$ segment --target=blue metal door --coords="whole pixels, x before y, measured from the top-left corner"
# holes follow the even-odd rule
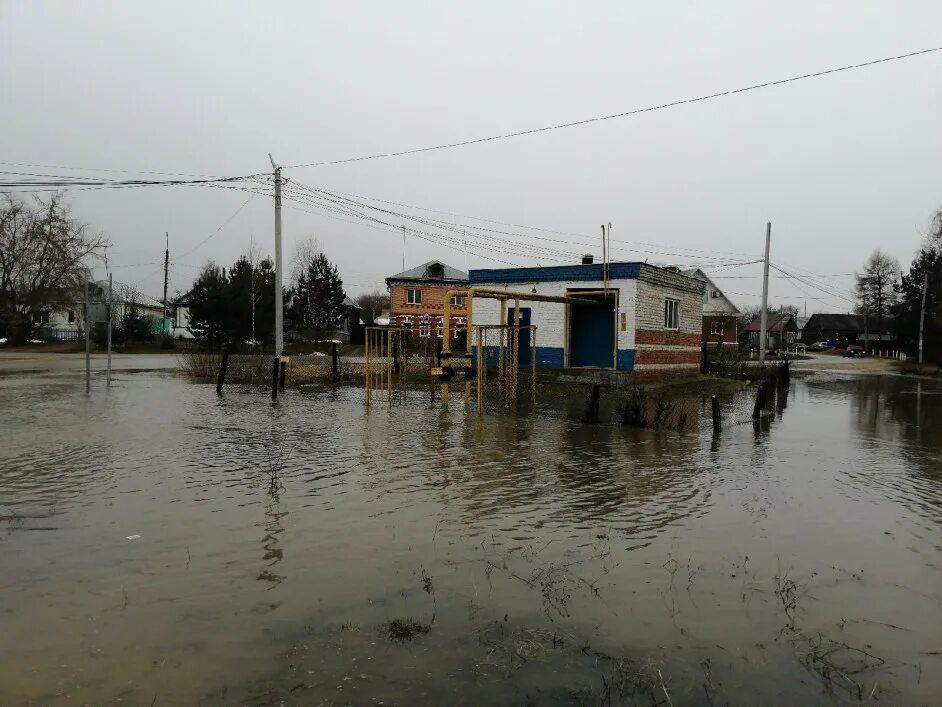
[[[530,365],[531,361],[531,329],[520,329],[520,342],[518,354],[518,365]],[[520,327],[529,326],[531,322],[531,307],[520,307]],[[507,324],[511,326],[515,325],[515,309],[511,307],[508,310],[508,317]],[[509,330],[509,340],[511,348],[513,345],[514,330]]]
[[[614,296],[605,298],[588,298],[585,305],[569,305],[569,365],[573,367],[591,367],[614,368],[615,326]]]

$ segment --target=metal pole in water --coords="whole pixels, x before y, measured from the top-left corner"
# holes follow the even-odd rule
[[[721,425],[720,408],[718,398],[714,395],[711,399],[713,428],[715,432],[721,431]]]
[[[107,314],[107,372],[106,384],[109,388],[111,384],[112,363],[111,359],[112,351],[112,290],[113,278],[111,273],[108,274],[108,301],[106,310]]]
[[[90,324],[89,301],[89,294],[88,273],[86,273],[84,278],[85,280],[85,341],[86,385],[86,393],[90,393]]]

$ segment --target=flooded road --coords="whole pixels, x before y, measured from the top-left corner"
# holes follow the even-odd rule
[[[884,704],[939,704],[942,692],[942,385],[903,378],[820,373],[792,380],[785,409],[757,431],[745,418],[753,405],[747,391],[724,401],[725,430],[713,438],[708,407],[697,401],[700,420],[684,433],[586,425],[553,410],[526,417],[466,414],[459,404],[444,413],[418,395],[406,406],[363,408],[361,389],[309,388],[272,407],[265,391],[234,388],[218,399],[211,388],[156,372],[118,374],[110,391],[96,378],[89,398],[80,376],[0,376],[0,704],[533,704],[838,704],[875,699]]]

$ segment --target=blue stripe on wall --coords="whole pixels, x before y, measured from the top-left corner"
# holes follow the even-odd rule
[[[545,347],[537,346],[536,351],[536,365],[541,368],[564,368],[564,351],[562,347]],[[634,367],[635,350],[621,350],[617,350],[617,370],[631,371]],[[495,368],[499,359],[499,347],[493,346],[485,346],[485,366],[489,368]],[[475,345],[472,349],[472,363],[477,366],[477,349]]]
[[[562,368],[564,359],[563,348],[559,347],[544,347],[536,346],[536,366],[546,368]],[[488,369],[497,367],[499,358],[499,347],[495,346],[485,346],[485,365]],[[472,360],[474,365],[477,366],[477,346],[472,346]]]
[[[629,371],[633,370],[635,354],[635,350],[620,350],[617,351],[617,369],[620,370]]]
[[[602,281],[602,264],[580,265],[575,265],[471,270],[468,275],[471,285],[480,284],[551,281]],[[609,279],[638,279],[640,271],[640,263],[609,263]]]

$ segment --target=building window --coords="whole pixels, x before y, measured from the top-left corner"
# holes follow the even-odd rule
[[[419,336],[422,338],[429,338],[431,330],[429,325],[423,325],[419,327]]]
[[[71,324],[75,322],[75,314],[74,310],[69,310],[68,313],[68,323],[70,323]]]
[[[422,293],[421,289],[417,288],[407,288],[407,304],[421,304],[422,300]]]
[[[437,327],[437,338],[443,338],[443,328],[441,325]]]
[[[664,327],[667,329],[679,329],[679,316],[680,304],[679,300],[669,298],[665,299],[664,316]]]
[[[464,302],[464,297],[457,295],[452,295],[450,299],[450,305],[455,306],[463,306]]]
[[[722,321],[718,320],[711,321],[711,335],[721,335],[724,333],[724,329]]]

